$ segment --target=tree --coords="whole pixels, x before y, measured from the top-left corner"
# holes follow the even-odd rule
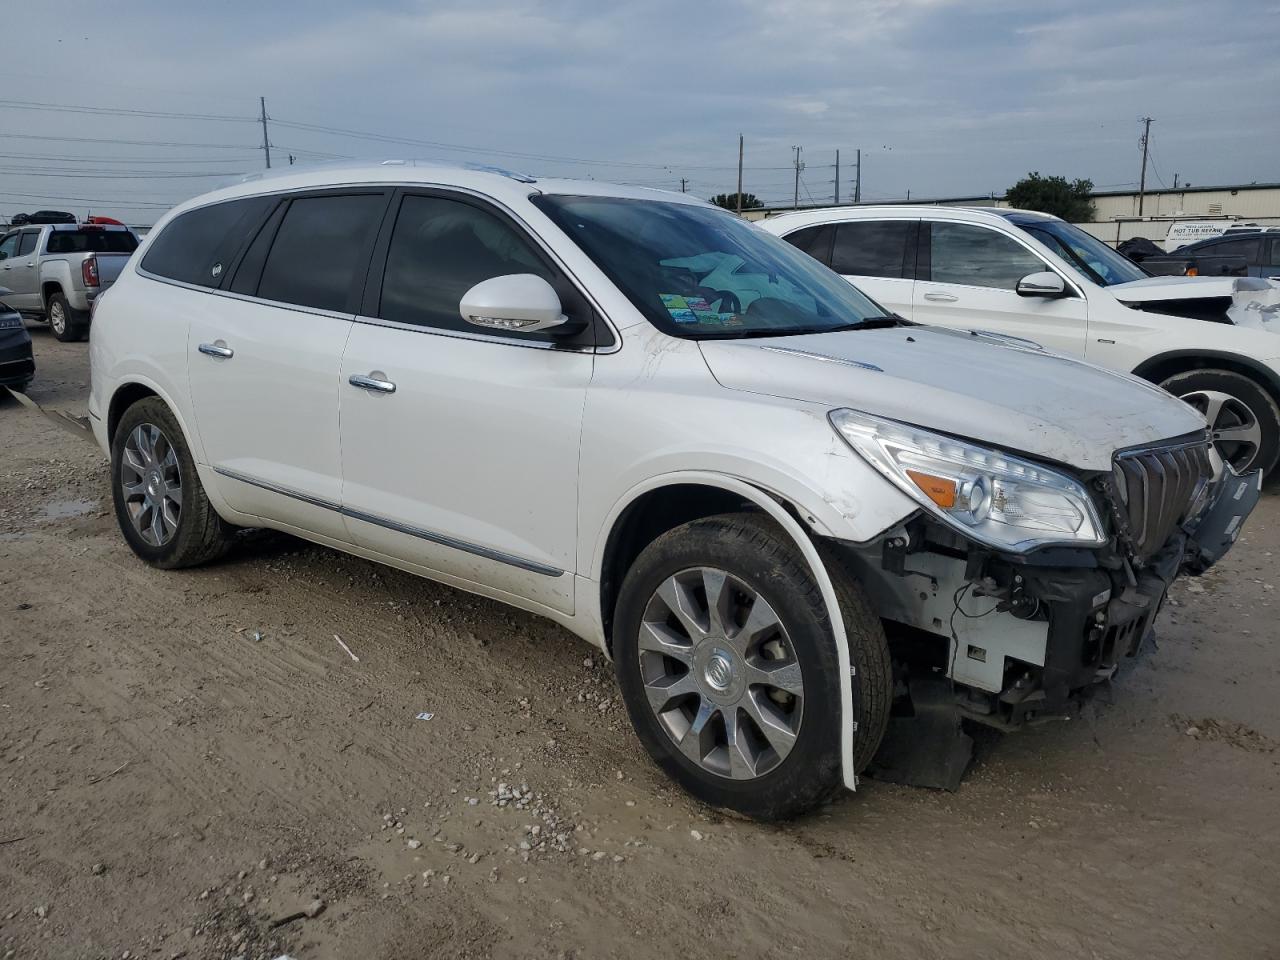
[[[713,204],[735,212],[738,208],[738,194],[736,193],[720,194],[710,199]],[[742,210],[762,208],[764,203],[751,193],[742,193]]]
[[[1093,184],[1091,180],[1081,178],[1069,183],[1063,176],[1042,177],[1038,172],[1032,172],[1007,191],[1005,199],[1013,207],[1052,214],[1070,222],[1086,222],[1092,220],[1094,213],[1094,205],[1091,198]]]

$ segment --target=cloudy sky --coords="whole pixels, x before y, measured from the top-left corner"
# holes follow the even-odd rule
[[[115,3],[32,0],[4,4],[4,48],[24,54],[9,61],[0,101],[0,216],[42,207],[116,214],[148,224],[167,206],[263,166],[257,97],[266,96],[274,164],[398,156],[490,163],[531,172],[630,182],[710,194],[735,189],[738,133],[746,135],[745,188],[768,201],[791,202],[793,145],[803,146],[802,203],[833,198],[835,149],[841,150],[842,195],[848,198],[855,147],[863,150],[863,200],[999,193],[1028,170],[1090,178],[1101,188],[1130,188],[1138,178],[1140,116],[1153,116],[1151,185],[1280,182],[1280,0],[1078,0],[1070,4],[1004,0],[690,0],[621,4],[584,0],[336,0],[187,3],[153,0]]]

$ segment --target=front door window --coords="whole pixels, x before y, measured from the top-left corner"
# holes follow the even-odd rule
[[[1011,238],[992,229],[960,223],[934,222],[930,225],[931,239],[931,280],[936,283],[958,284],[1014,291],[1019,280],[1028,275],[1048,269],[1042,260]]]

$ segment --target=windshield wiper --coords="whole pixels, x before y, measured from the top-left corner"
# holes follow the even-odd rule
[[[918,324],[896,315],[887,315],[883,316],[871,317],[840,329],[877,329],[904,326],[914,326]]]
[[[761,328],[742,330],[730,330],[710,332],[702,331],[696,335],[696,339],[741,339],[783,337],[830,333],[857,330],[879,329],[900,326],[912,326],[917,325],[901,317],[889,315],[865,318],[860,320],[834,326],[814,326],[779,328]]]

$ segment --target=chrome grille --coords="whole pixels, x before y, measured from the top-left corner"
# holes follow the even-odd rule
[[[1162,548],[1185,518],[1201,486],[1213,475],[1208,440],[1199,438],[1191,442],[1126,452],[1116,456],[1113,480],[1117,487],[1122,533],[1137,558],[1146,560]]]

